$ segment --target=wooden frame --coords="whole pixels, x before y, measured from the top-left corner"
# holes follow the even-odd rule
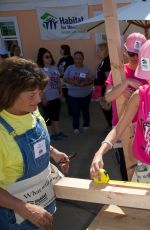
[[[105,205],[100,211],[98,214],[87,229],[88,230],[101,230],[99,229],[106,230],[128,230],[132,229],[137,230],[149,230],[150,221],[149,218],[149,210],[141,210],[137,209],[120,207],[113,205],[108,205],[110,206]]]
[[[139,183],[131,184],[123,184],[118,182],[111,184],[102,184],[96,185],[90,180],[81,179],[73,178],[68,178],[64,177],[57,182],[54,186],[55,193],[57,198],[68,199],[88,202],[104,204],[111,204],[108,207],[108,213],[104,212],[107,208],[106,206],[101,210],[95,219],[91,224],[87,230],[96,230],[100,229],[107,230],[133,229],[138,230],[142,229],[147,230],[149,229],[149,220],[150,200],[150,187]],[[119,26],[116,14],[116,3],[112,0],[103,0],[103,9],[105,17],[106,34],[107,34],[109,52],[110,56],[112,71],[114,85],[116,85],[122,81],[123,77],[123,59],[121,53],[121,43],[120,39]],[[126,162],[126,166],[129,167],[130,163],[128,149],[130,145],[131,137],[132,133],[129,127],[124,134],[122,139]],[[117,106],[118,114],[120,115],[124,106],[126,102],[124,98],[120,97],[117,101]],[[126,211],[126,215],[121,215],[118,210],[120,208],[116,206],[122,206],[128,208],[122,208]],[[126,223],[122,222],[122,218],[128,216]],[[119,227],[116,226],[119,222]],[[139,208],[135,209],[132,208]]]
[[[107,36],[108,45],[110,61],[111,62],[111,66],[113,81],[114,86],[119,85],[117,84],[121,83],[124,78],[124,74],[123,57],[121,53],[121,42],[119,24],[117,17],[117,13],[116,9],[117,9],[115,1],[111,0],[104,0],[103,3],[103,10],[105,18],[105,28]],[[125,130],[123,134],[121,139],[122,141],[125,159],[126,164],[126,168],[131,168],[129,167],[135,163],[135,162],[132,157],[132,150],[131,146],[133,135],[133,131],[132,124],[130,127]],[[118,116],[120,117],[127,103],[127,101],[124,96],[120,96],[116,101],[117,107]],[[133,172],[133,170],[127,171],[127,172],[129,180],[131,179]]]
[[[88,230],[101,230],[99,229],[108,230],[124,230],[128,229],[141,230],[149,230],[149,226],[150,222],[149,218],[150,202],[150,186],[148,187],[143,184],[138,183],[132,184],[122,184],[122,182],[116,181],[116,183],[110,184],[101,184],[97,185],[90,180],[71,178],[64,177],[57,182],[54,186],[54,190],[57,198],[75,200],[95,203],[106,204],[111,204],[103,207],[87,229]]]
[[[117,183],[112,185],[106,184],[101,184],[97,185],[93,182],[91,180],[64,177],[64,178],[60,179],[54,186],[54,190],[57,198],[67,199],[74,200],[104,204],[111,204],[120,206],[136,208],[143,209],[150,209],[150,187],[142,186],[142,184],[139,188],[138,185],[129,185],[127,184],[123,185],[118,182]]]

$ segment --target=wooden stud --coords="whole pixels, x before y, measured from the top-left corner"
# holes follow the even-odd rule
[[[106,204],[111,204],[120,206],[136,208],[143,209],[150,209],[150,187],[142,187],[138,188],[134,186],[123,185],[119,185],[100,184],[96,185],[95,183],[90,180],[71,178],[63,177],[65,178],[60,179],[54,186],[54,190],[57,198],[75,200],[88,202]]]

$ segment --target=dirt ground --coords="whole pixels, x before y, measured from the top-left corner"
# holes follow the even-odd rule
[[[89,170],[91,162],[96,151],[99,147],[101,142],[104,138],[110,129],[106,121],[102,111],[98,103],[96,102],[91,102],[90,108],[91,122],[90,129],[86,133],[82,133],[77,136],[73,133],[72,124],[72,118],[68,115],[66,105],[65,103],[62,103],[61,116],[61,126],[64,133],[68,135],[68,137],[61,140],[53,141],[52,145],[56,147],[60,150],[68,154],[75,152],[77,152],[77,156],[71,160],[70,164],[70,168],[68,176],[71,177],[81,178],[88,179],[90,178],[89,174]],[[57,211],[54,217],[53,230],[85,230],[89,225],[99,211],[103,205],[84,202],[75,201],[67,200],[57,200]],[[111,179],[116,179],[120,181],[121,177],[118,164],[113,149],[104,157],[105,168],[108,172]],[[82,126],[82,116],[81,118],[81,128]]]

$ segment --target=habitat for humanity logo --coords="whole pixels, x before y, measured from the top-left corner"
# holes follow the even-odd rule
[[[44,13],[41,17],[41,18],[43,21],[43,28],[47,30],[50,29],[52,30],[53,29],[57,30],[56,29],[56,25],[58,21],[58,18],[46,12],[47,13]]]
[[[50,29],[54,29],[56,30],[57,25],[58,21],[61,29],[62,30],[75,29],[74,25],[78,23],[83,21],[84,19],[84,17],[83,16],[79,17],[59,17],[59,18],[55,16],[52,15],[52,14],[45,12],[47,13],[44,13],[41,17],[41,18],[43,21],[43,28],[47,30]]]

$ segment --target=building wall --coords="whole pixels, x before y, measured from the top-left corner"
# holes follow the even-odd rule
[[[53,40],[49,41],[41,40],[40,37],[40,33],[38,25],[37,15],[35,9],[31,10],[26,10],[8,11],[0,12],[0,16],[16,16],[17,18],[21,41],[23,53],[23,57],[32,59],[36,61],[36,58],[39,47],[44,47],[49,49],[52,53],[56,62],[57,63],[60,57],[60,53],[59,52],[61,43],[62,44],[68,44],[71,48],[72,55],[75,51],[80,50],[84,52],[85,58],[85,63],[91,68],[94,74],[97,63],[95,52],[96,48],[95,47],[95,34],[91,33],[91,39],[83,40]],[[101,11],[103,6],[99,5],[90,5],[88,8],[89,17],[93,16],[94,11]]]

